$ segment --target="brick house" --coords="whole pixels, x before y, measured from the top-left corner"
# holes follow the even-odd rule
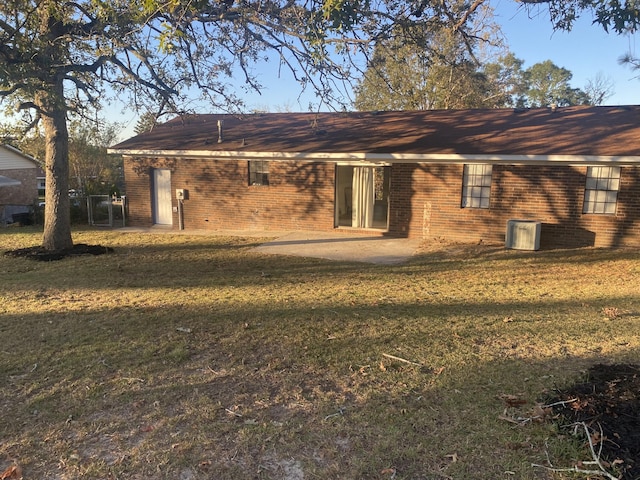
[[[442,238],[459,241],[504,242],[507,224],[513,219],[534,221],[542,246],[607,246],[640,245],[640,106],[393,112],[251,114],[246,116],[216,115],[192,115],[177,118],[113,147],[110,152],[123,155],[130,225],[144,226],[163,225],[174,229],[301,230],[360,232],[403,237]]]
[[[38,190],[37,177],[41,169],[37,160],[15,148],[8,145],[0,145],[0,225],[13,222],[15,216],[28,214],[38,199]]]

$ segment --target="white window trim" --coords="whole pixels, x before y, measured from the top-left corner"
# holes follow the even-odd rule
[[[475,208],[486,209],[490,208],[492,176],[492,164],[465,164],[463,168],[461,208]]]
[[[608,215],[615,215],[617,208],[617,198],[620,187],[621,171],[621,167],[617,166],[593,166],[587,168],[584,197],[583,202],[583,214]]]
[[[249,186],[269,186],[270,182],[270,171],[269,160],[255,159],[253,160],[249,160],[248,167],[249,182]],[[266,173],[266,182],[257,182],[253,181],[259,174],[263,180]],[[252,169],[252,163],[255,168],[259,165],[259,169]]]

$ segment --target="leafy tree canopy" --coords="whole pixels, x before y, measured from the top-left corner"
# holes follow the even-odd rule
[[[419,44],[403,41],[398,48],[378,48],[374,60],[356,89],[355,107],[361,110],[440,109],[463,108],[547,107],[552,105],[563,106],[588,104],[598,105],[611,95],[612,84],[600,75],[589,81],[584,90],[570,86],[572,73],[548,60],[523,69],[524,62],[510,52],[484,64],[471,62],[464,49],[458,51],[459,55],[435,54]],[[438,45],[446,44],[440,41]]]
[[[607,32],[624,33],[637,31],[640,26],[640,4],[632,0],[621,1],[617,0],[520,0],[527,5],[548,5],[552,25],[557,29],[570,31],[578,18],[585,12],[592,15],[593,23],[599,25]]]
[[[439,23],[396,27],[388,38],[378,42],[367,69],[355,90],[356,94],[355,105],[358,110],[398,110],[468,108],[478,106],[484,102],[488,87],[486,80],[478,71],[479,57],[487,47],[497,46],[501,42],[493,35],[494,24],[485,25],[483,21],[475,22],[477,10],[467,18],[469,28],[464,34]],[[484,20],[490,14],[483,12],[479,17]],[[461,2],[456,8],[465,8]]]
[[[549,60],[535,64],[525,71],[525,79],[527,86],[527,91],[526,93],[528,106],[535,107],[544,107],[552,105],[563,106],[586,104],[590,103],[588,97],[582,90],[570,87],[570,81],[573,75],[569,70],[559,67]]]

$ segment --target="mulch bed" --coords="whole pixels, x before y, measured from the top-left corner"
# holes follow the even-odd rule
[[[99,245],[75,244],[72,248],[60,250],[48,250],[41,246],[37,246],[8,251],[4,253],[5,256],[14,257],[21,257],[41,261],[54,261],[73,256],[86,255],[100,255],[114,252],[112,248]]]
[[[594,447],[597,453],[602,444],[601,460],[617,467],[609,469],[625,480],[636,480],[640,478],[640,365],[619,364],[613,365],[597,364],[588,371],[587,381],[573,385],[559,392],[550,403],[563,401],[568,403],[554,407],[554,414],[558,415],[559,425],[586,424],[592,433],[592,437],[599,443]],[[602,428],[602,440],[597,436]]]

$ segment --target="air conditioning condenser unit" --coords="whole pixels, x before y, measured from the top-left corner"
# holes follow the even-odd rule
[[[514,219],[512,220],[508,220],[507,225],[505,241],[506,248],[524,250],[538,250],[540,247],[541,222],[533,220],[522,220]]]

